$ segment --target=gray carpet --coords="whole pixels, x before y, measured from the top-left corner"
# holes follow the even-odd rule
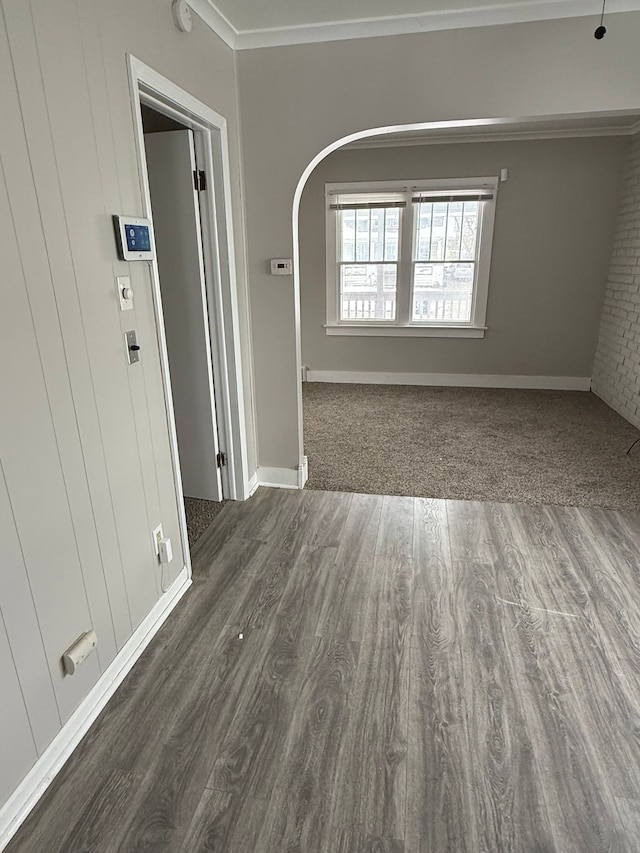
[[[626,451],[640,433],[593,394],[586,392],[536,391],[307,383],[303,384],[305,452],[309,458],[309,489],[473,500],[640,510],[640,442],[628,456]]]
[[[217,502],[213,501],[185,497],[184,500],[189,544],[191,548],[200,537],[214,521],[225,505],[226,501]]]

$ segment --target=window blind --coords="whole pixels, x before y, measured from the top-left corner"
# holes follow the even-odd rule
[[[406,207],[406,196],[402,193],[348,193],[331,195],[330,209],[335,210],[359,210],[370,209],[399,208]]]

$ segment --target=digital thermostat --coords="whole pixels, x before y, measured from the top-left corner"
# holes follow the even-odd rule
[[[120,215],[114,215],[113,218],[119,255],[122,260],[130,261],[143,260],[152,260],[154,256],[152,229],[152,224],[150,220],[145,218]]]
[[[271,275],[292,275],[292,263],[291,259],[271,259],[270,263]]]

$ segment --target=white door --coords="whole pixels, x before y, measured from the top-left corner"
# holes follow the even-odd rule
[[[222,499],[222,484],[216,457],[219,450],[206,288],[198,194],[194,186],[195,157],[193,131],[185,129],[144,135],[160,282],[183,491],[185,496],[218,501]]]

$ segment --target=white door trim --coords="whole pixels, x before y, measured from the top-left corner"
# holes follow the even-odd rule
[[[219,409],[217,413],[221,446],[227,457],[227,466],[223,473],[223,496],[244,501],[250,494],[251,487],[247,461],[246,428],[241,364],[236,272],[233,232],[230,169],[226,118],[133,56],[127,55],[133,122],[144,216],[152,217],[140,106],[143,102],[194,130],[197,154],[205,168],[210,183],[209,190],[201,198],[201,215],[203,219],[203,248],[207,272],[207,296],[215,310],[209,312],[213,365]],[[186,526],[169,371],[157,262],[151,263],[151,275],[162,372],[179,516],[186,550]]]

